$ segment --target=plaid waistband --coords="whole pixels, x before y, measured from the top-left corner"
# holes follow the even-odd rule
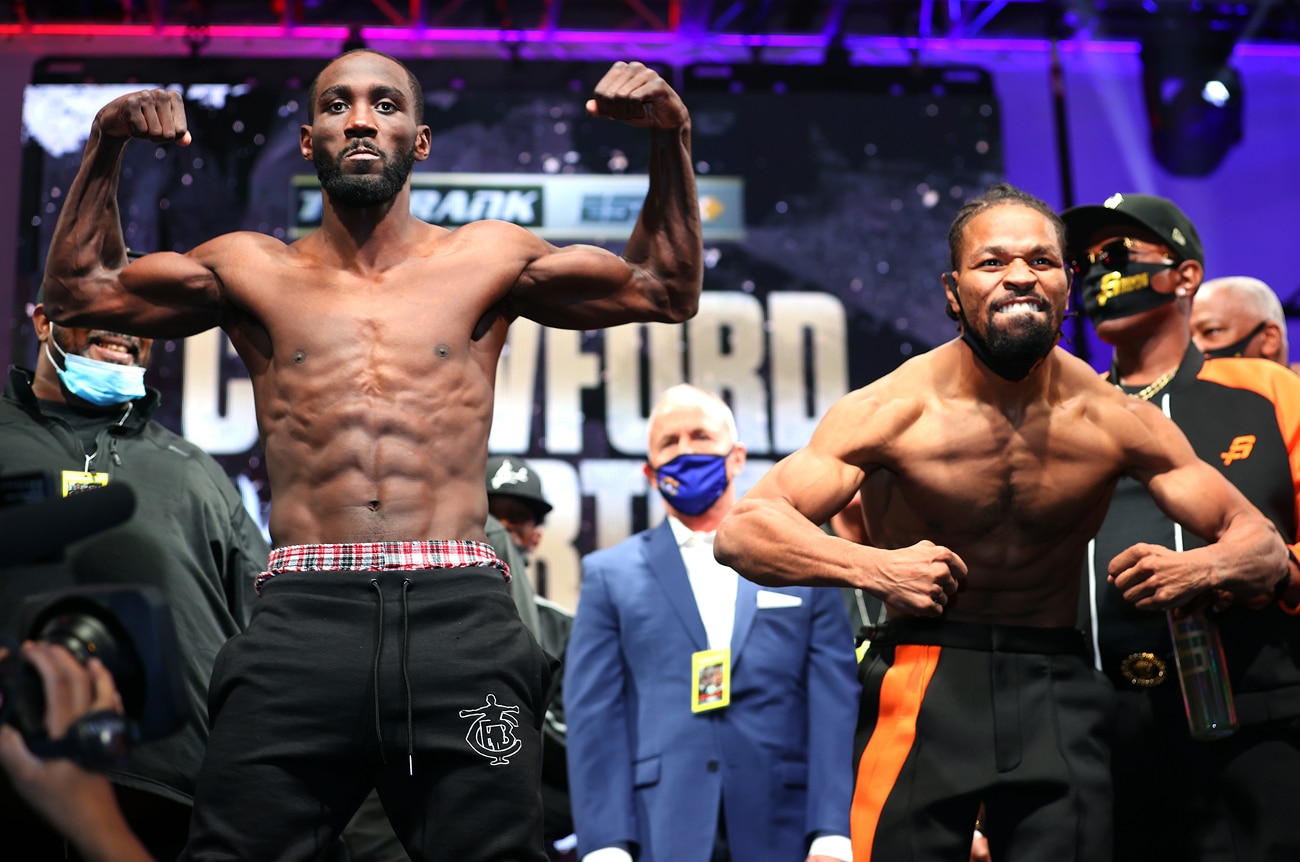
[[[499,569],[507,581],[511,578],[508,565],[497,556],[492,546],[482,542],[453,540],[429,540],[425,541],[292,545],[273,549],[269,556],[267,570],[255,578],[255,592],[260,596],[262,585],[273,576],[289,572],[335,571],[387,571],[490,566]]]

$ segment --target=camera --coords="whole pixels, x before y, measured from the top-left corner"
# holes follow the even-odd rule
[[[121,765],[128,745],[169,736],[183,725],[186,713],[177,639],[172,618],[160,592],[153,586],[130,584],[85,584],[38,592],[23,598],[16,630],[5,632],[8,649],[0,660],[0,721],[19,729],[32,752],[40,756],[65,756],[89,768],[104,769]],[[9,534],[17,542],[0,542],[0,578],[7,566],[47,558],[64,545],[126,520],[134,509],[134,497],[126,486],[110,486],[65,497],[48,497],[39,491],[44,483],[29,476],[0,479],[0,537]],[[94,656],[109,670],[122,699],[125,715],[94,713],[73,724],[65,738],[54,743],[46,736],[44,684],[38,672],[22,658],[17,641],[32,640],[63,646],[83,663]],[[25,488],[16,498],[3,492]]]

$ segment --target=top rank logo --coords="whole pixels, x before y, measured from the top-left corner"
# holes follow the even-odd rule
[[[413,180],[410,196],[410,209],[413,215],[428,223],[448,227],[455,227],[484,219],[502,220],[530,228],[541,227],[545,203],[544,190],[541,185],[522,185],[511,187],[500,187],[418,183]],[[296,223],[299,228],[313,228],[320,226],[324,200],[319,187],[303,184],[296,187]]]
[[[648,188],[648,177],[640,175],[432,172],[414,172],[410,178],[410,211],[425,222],[453,229],[480,220],[499,220],[519,225],[550,241],[613,242],[627,239],[635,228]],[[701,225],[707,241],[744,239],[743,181],[736,177],[709,176],[698,178]],[[321,226],[324,200],[316,175],[292,176],[289,237],[297,240]]]
[[[411,213],[428,223],[446,226],[457,226],[483,219],[503,220],[527,227],[540,225],[543,191],[539,185],[517,188],[462,188],[443,186],[435,187],[411,188]]]

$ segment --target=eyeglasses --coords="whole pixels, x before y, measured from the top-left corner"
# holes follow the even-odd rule
[[[1139,248],[1140,239],[1122,238],[1106,243],[1098,252],[1086,252],[1069,262],[1071,267],[1080,273],[1085,272],[1093,265],[1099,262],[1113,270],[1122,270],[1127,266],[1134,252],[1157,253]],[[1171,266],[1176,265],[1179,261],[1163,256],[1160,260],[1149,262]]]

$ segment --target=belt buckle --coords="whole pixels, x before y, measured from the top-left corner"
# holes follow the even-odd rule
[[[1151,652],[1137,652],[1127,656],[1120,662],[1120,671],[1125,680],[1135,687],[1148,688],[1160,685],[1167,679],[1167,662],[1163,659]]]

